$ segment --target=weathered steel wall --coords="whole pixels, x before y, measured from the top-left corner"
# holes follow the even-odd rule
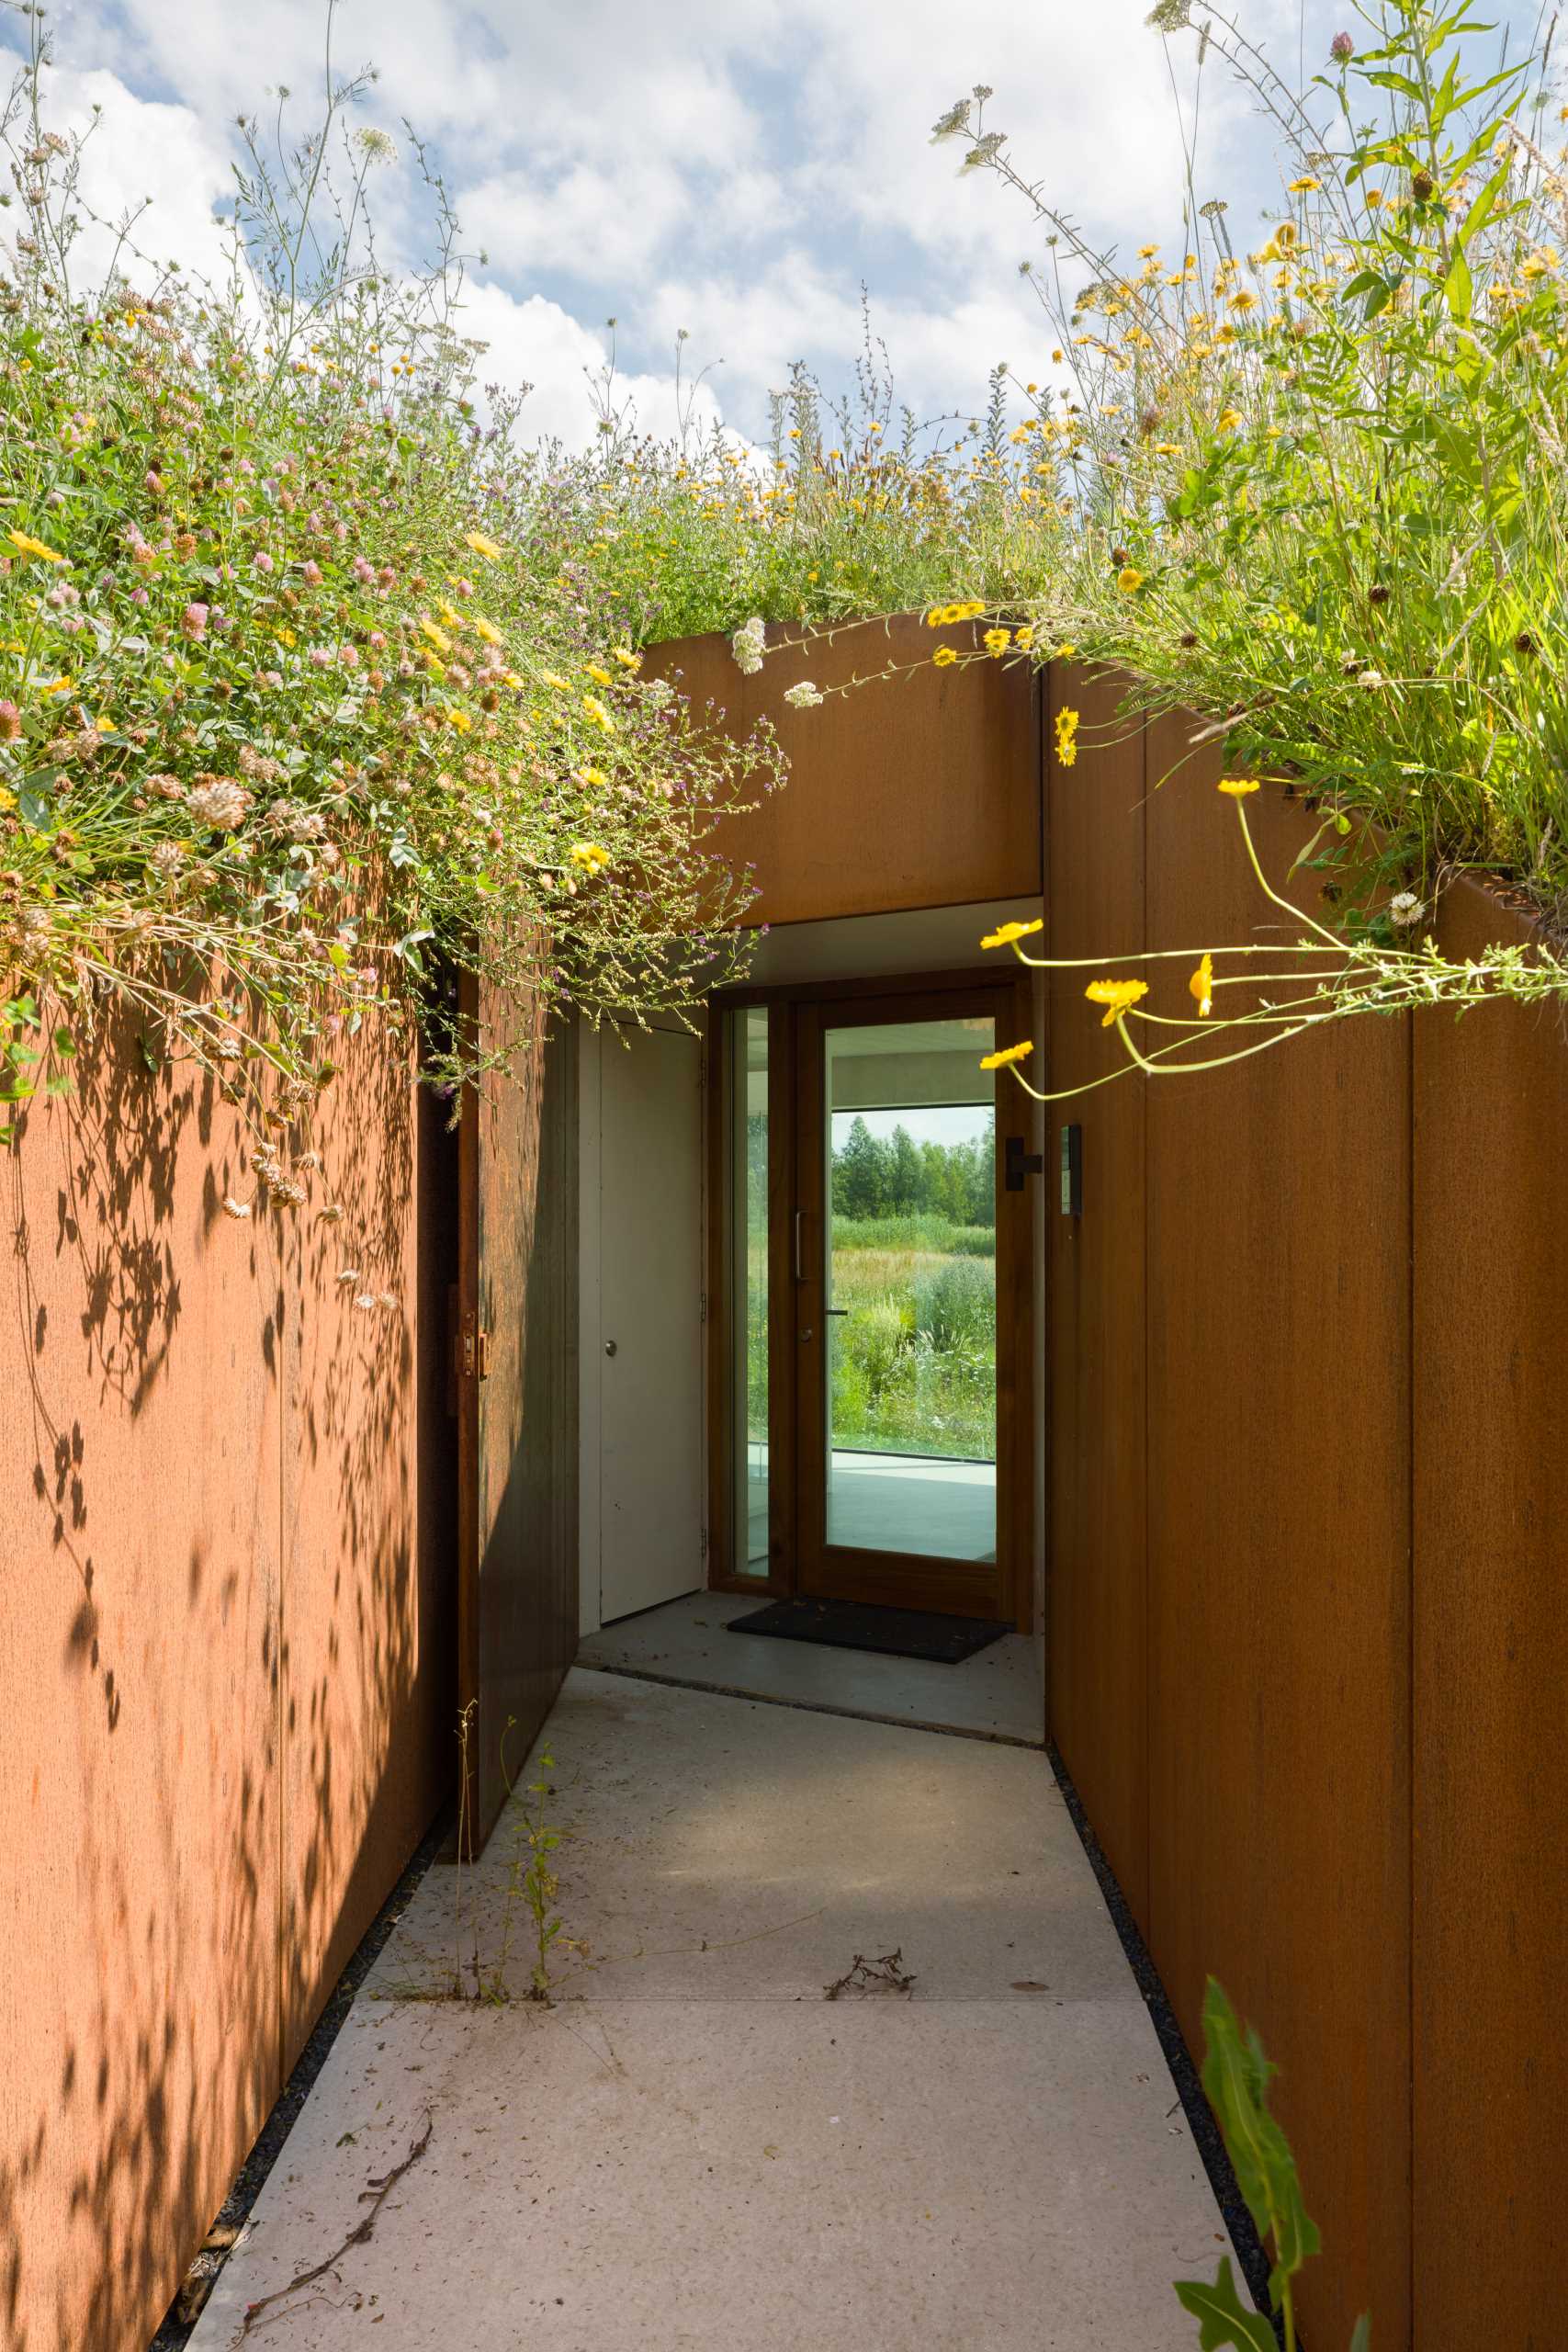
[[[242,1134],[207,1086],[179,1071],[152,1078],[132,1038],[120,1034],[84,1058],[77,1094],[35,1109],[0,1170],[10,1251],[0,1329],[0,1479],[6,1529],[0,1588],[0,1912],[7,1929],[0,1991],[0,2338],[11,2352],[129,2352],[151,2335],[343,1964],[433,1815],[452,1770],[454,1668],[445,1516],[441,1188],[434,1162],[451,1150],[433,1103],[416,1103],[410,1064],[351,1045],[314,1137],[349,1212],[335,1227],[305,1211],[227,1218],[221,1197],[253,1190]],[[347,1263],[397,1305],[367,1315],[333,1277]]]
[[[708,705],[728,732],[743,738],[759,718],[770,720],[791,763],[787,786],[724,828],[721,847],[734,865],[753,866],[761,894],[745,916],[748,924],[778,923],[971,903],[1031,895],[1041,889],[1042,823],[1039,787],[1039,697],[1035,674],[1022,662],[933,669],[931,654],[944,640],[969,650],[978,635],[972,624],[934,632],[908,615],[783,639],[753,676],[742,674],[723,635],[686,639],[649,650],[649,672],[675,681],[699,715]],[[787,687],[808,679],[824,691],[850,685],[857,677],[870,682],[818,707],[795,711],[783,699]],[[880,682],[889,665],[900,674]]]
[[[1568,2085],[1556,1981],[1568,1930],[1565,1542],[1554,1491],[1568,1427],[1560,1374],[1568,1258],[1557,1208],[1568,1173],[1568,1045],[1559,1017],[1501,1009],[1349,1024],[1202,1077],[1121,1080],[1056,1109],[1084,1126],[1082,1223],[1055,1219],[1051,1700],[1055,1730],[1195,2048],[1206,1974],[1224,1981],[1282,2069],[1276,2092],[1327,2248],[1303,2288],[1306,2340],[1338,2345],[1367,2305],[1383,2352],[1554,2341],[1563,2234],[1557,2120]],[[1187,1011],[1185,979],[1203,947],[1294,936],[1256,891],[1212,746],[1192,747],[1193,723],[1114,724],[1117,683],[1068,668],[1052,681],[1053,704],[1082,712],[1079,762],[1047,780],[1050,941],[1056,954],[1190,951],[1153,972],[1158,1010]],[[1052,1077],[1071,1085],[1114,1066],[1078,973],[1052,980]],[[1247,804],[1266,870],[1281,879],[1313,828],[1299,808],[1262,792]],[[1448,938],[1462,952],[1510,922],[1477,891],[1448,900]]]

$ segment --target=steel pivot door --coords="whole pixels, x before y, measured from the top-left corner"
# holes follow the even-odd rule
[[[468,982],[465,1011],[481,1041],[513,1045],[513,1075],[489,1073],[468,1091],[460,1129],[459,1278],[454,1369],[458,1406],[458,1706],[469,1714],[464,1842],[470,1853],[482,1848],[575,1654],[578,1619],[578,1202],[577,1024],[570,1013],[556,1014],[547,1028],[538,1006]]]

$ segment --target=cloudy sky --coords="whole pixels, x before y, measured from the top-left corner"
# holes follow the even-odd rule
[[[858,349],[863,280],[903,396],[921,416],[975,407],[995,362],[1043,375],[1041,312],[1017,265],[1042,249],[1024,206],[986,174],[958,177],[959,149],[930,143],[931,123],[976,82],[995,89],[987,119],[1010,134],[1016,161],[1098,239],[1179,245],[1181,160],[1176,102],[1190,96],[1191,36],[1167,44],[1145,27],[1144,0],[342,0],[333,40],[336,70],[379,69],[359,117],[393,133],[403,152],[378,188],[392,239],[412,253],[421,234],[404,119],[430,143],[485,266],[474,274],[468,327],[491,343],[488,373],[534,384],[526,413],[536,433],[582,440],[593,413],[584,373],[603,366],[613,315],[618,367],[646,428],[673,425],[672,354],[679,329],[725,420],[753,437],[764,429],[767,394],[798,356],[840,384]],[[290,120],[307,128],[323,88],[324,0],[66,0],[53,9],[55,119],[103,107],[85,185],[99,210],[152,197],[142,236],[154,253],[202,266],[220,251],[212,209],[230,191],[236,114],[270,110],[266,93],[288,85]],[[1203,87],[1197,192],[1224,197],[1243,221],[1278,196],[1277,139],[1250,99],[1211,64]],[[1349,8],[1327,0],[1238,0],[1238,19],[1292,82],[1317,69]],[[0,41],[18,41],[16,20],[0,16]]]

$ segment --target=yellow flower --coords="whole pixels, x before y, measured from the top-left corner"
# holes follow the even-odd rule
[[[983,642],[988,653],[995,658],[1007,649],[1011,641],[1010,631],[1002,628],[995,628],[984,632]]]
[[[593,842],[580,842],[572,845],[570,854],[572,863],[591,874],[597,874],[610,864],[610,854],[602,846]]]
[[[570,683],[569,679],[547,668],[541,673],[544,682],[550,687],[558,691],[569,690]]]
[[[447,628],[455,631],[460,631],[463,625],[462,616],[445,600],[437,600],[437,609]]]
[[[595,696],[584,695],[583,707],[589,720],[607,733],[615,732],[615,724],[604,704]]]
[[[604,773],[594,766],[587,765],[574,773],[576,780],[586,787],[601,787],[606,783]]]
[[[451,650],[451,641],[445,632],[428,616],[422,616],[419,624],[421,630],[432,645],[444,655]]]
[[[1190,993],[1198,1003],[1200,1017],[1207,1017],[1212,1011],[1213,977],[1212,956],[1206,951],[1199,966],[1190,978],[1189,983]]]
[[[466,535],[466,543],[474,552],[490,560],[499,560],[503,551],[501,546],[484,533],[475,530]]]
[[[600,684],[607,686],[612,684],[611,673],[597,663],[590,662],[585,665],[587,674]]]
[[[636,672],[641,667],[642,654],[623,648],[615,648],[614,654],[615,659],[626,671]]]
[[[0,788],[0,812],[8,812],[17,806],[17,796],[6,789]]]
[[[1118,573],[1117,585],[1122,594],[1130,596],[1135,594],[1144,582],[1145,575],[1134,566],[1128,564]]]
[[[1056,756],[1060,765],[1068,769],[1075,763],[1077,754],[1076,738],[1079,723],[1079,712],[1069,708],[1063,708],[1057,711],[1055,722]]]
[[[503,640],[501,633],[486,619],[481,616],[475,616],[472,625],[475,631],[483,641],[491,645],[500,645]]]
[[[1227,406],[1217,418],[1215,429],[1220,433],[1228,433],[1235,430],[1243,421],[1241,412],[1233,406]]]
[[[1227,296],[1227,308],[1235,312],[1244,314],[1258,305],[1258,297],[1248,288],[1242,286]]]
[[[945,625],[948,617],[948,606],[934,605],[926,612],[925,625],[932,628]]]
[[[461,733],[465,734],[471,730],[473,721],[468,712],[458,707],[448,707],[446,714],[447,721],[451,727]]]
[[[65,561],[64,557],[28,533],[13,527],[8,528],[6,535],[11,545],[20,553],[53,563]]]
[[[946,666],[954,662],[958,657],[955,650],[949,646],[938,647],[932,657],[933,666]]]
[[[1032,648],[1034,641],[1034,629],[1030,624],[1019,628],[1015,634],[1015,643],[1020,650],[1029,650]]]
[[[1068,642],[1061,645],[1057,648],[1055,658],[1063,661],[1073,658],[1076,654],[1077,650],[1075,644]]]
[[[1238,800],[1260,789],[1260,781],[1250,779],[1228,778],[1220,780],[1217,788],[1220,792]]]
[[[982,938],[980,944],[985,949],[1011,944],[1020,939],[1041,932],[1043,927],[1043,918],[1024,922],[1010,921],[1003,923],[997,930]]]
[[[981,1057],[980,1068],[986,1071],[1020,1064],[1033,1051],[1032,1041],[1026,1041],[1003,1048]]]
[[[1108,1028],[1121,1020],[1128,1010],[1148,993],[1148,983],[1140,979],[1102,979],[1090,982],[1084,992],[1089,1001],[1107,1007],[1101,1025]]]
[[[1314,192],[1319,190],[1322,185],[1321,180],[1314,175],[1308,174],[1298,177],[1290,184],[1290,192],[1296,193]]]

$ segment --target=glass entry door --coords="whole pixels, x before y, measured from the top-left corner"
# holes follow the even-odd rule
[[[980,1061],[1009,1037],[1010,991],[960,992],[802,1005],[797,1032],[796,1182],[791,1261],[796,1389],[798,1589],[804,1593],[978,1615],[1012,1614],[1010,1475],[1021,1433],[1013,1429],[1018,1240],[1010,1201],[999,1183],[997,1079]]]

